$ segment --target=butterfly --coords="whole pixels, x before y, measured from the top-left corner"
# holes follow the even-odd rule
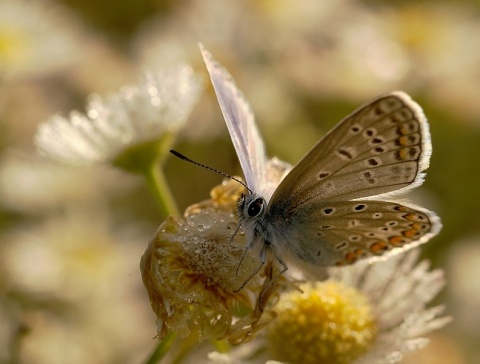
[[[256,125],[250,106],[228,73],[201,44],[201,52],[242,168],[248,191],[240,199],[238,205],[239,225],[245,233],[247,244],[246,251],[258,247],[262,264],[266,262],[268,252],[283,266],[283,272],[288,269],[287,261],[309,272],[323,272],[326,267],[352,264],[361,259],[379,257],[411,248],[426,242],[440,231],[441,223],[436,214],[423,208],[392,201],[393,196],[419,186],[424,180],[424,170],[428,167],[431,153],[431,140],[428,123],[420,106],[405,93],[398,91],[384,95],[359,108],[342,120],[314,146],[287,174],[271,194],[268,189],[265,148]]]

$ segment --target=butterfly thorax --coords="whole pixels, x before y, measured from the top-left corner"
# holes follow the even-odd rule
[[[265,264],[268,250],[279,264],[280,262],[282,272],[288,269],[287,265],[284,260],[284,257],[289,256],[287,248],[288,239],[285,234],[288,230],[288,218],[285,218],[284,213],[271,215],[270,206],[266,199],[256,194],[250,193],[241,197],[238,204],[239,223],[245,234],[247,244],[246,249],[252,249],[259,252],[260,261]]]

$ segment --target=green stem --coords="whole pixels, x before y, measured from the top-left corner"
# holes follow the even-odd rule
[[[159,342],[154,350],[151,354],[149,358],[145,361],[145,364],[154,364],[159,363],[162,358],[167,354],[170,348],[174,342],[176,337],[176,333],[172,332],[169,332],[164,338],[163,340]]]
[[[184,362],[184,359],[188,357],[192,352],[192,351],[198,343],[198,337],[199,339],[198,332],[195,330],[190,333],[189,337],[186,338],[182,340],[181,345],[179,345],[178,350],[175,357],[171,360],[172,364],[179,364]]]
[[[225,341],[220,340],[216,340],[212,339],[211,342],[216,351],[222,353],[227,353],[230,349],[230,345]]]
[[[158,168],[156,163],[152,163],[144,172],[147,182],[155,197],[159,205],[162,214],[166,217],[170,215],[177,217],[180,216],[177,206],[169,188],[162,170]]]

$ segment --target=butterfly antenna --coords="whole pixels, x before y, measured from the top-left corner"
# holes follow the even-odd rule
[[[213,168],[208,166],[192,160],[179,152],[174,150],[170,150],[170,153],[183,160],[204,168],[224,176],[229,178],[239,183],[245,187],[251,194],[252,192],[246,184],[242,181],[226,173]]]

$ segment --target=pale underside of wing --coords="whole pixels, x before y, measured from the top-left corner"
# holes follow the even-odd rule
[[[284,212],[274,209],[271,213],[275,217],[271,222],[275,227],[276,235],[275,240],[280,253],[290,254],[298,260],[312,266],[323,267],[351,264],[360,259],[371,257],[378,257],[412,248],[426,242],[438,233],[441,227],[440,219],[432,212],[416,206],[407,206],[394,202],[371,200],[332,202],[309,204],[307,208],[296,214],[286,217]]]
[[[240,162],[245,178],[248,187],[256,193],[261,193],[262,186],[265,186],[264,180],[266,173],[265,167],[266,161],[265,148],[259,132],[255,122],[254,115],[248,103],[242,93],[238,88],[230,75],[212,56],[201,44],[199,46],[218,100],[223,115]]]
[[[312,200],[330,201],[334,200],[343,201],[402,192],[421,184],[423,180],[423,171],[428,167],[431,150],[431,144],[428,123],[419,105],[403,92],[394,92],[377,99],[353,112],[343,120],[313,147],[311,151],[303,158],[285,178],[275,192],[270,203],[274,204],[283,200],[289,200],[289,208],[295,210]]]

